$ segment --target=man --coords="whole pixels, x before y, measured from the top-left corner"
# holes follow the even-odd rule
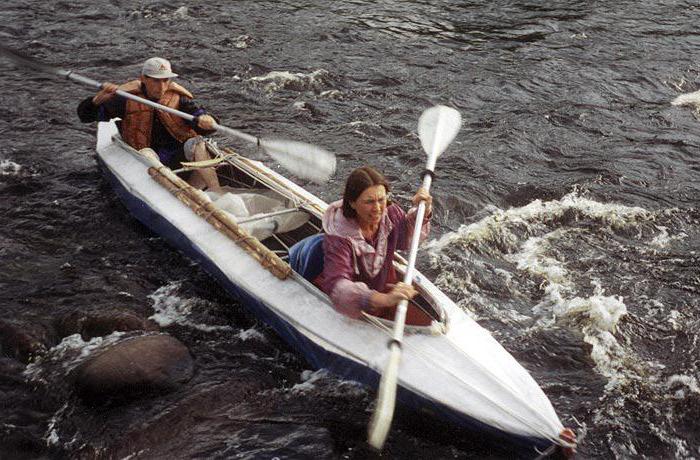
[[[169,60],[158,57],[153,57],[144,62],[140,78],[121,85],[106,82],[101,90],[93,97],[88,97],[79,104],[77,111],[81,122],[107,121],[113,118],[122,118],[118,124],[120,133],[124,141],[137,150],[149,147],[157,153],[162,163],[172,169],[178,169],[182,161],[202,161],[210,158],[202,136],[214,132],[215,119],[194,103],[192,94],[184,88],[171,80],[178,75],[172,72]],[[196,117],[192,122],[132,100],[115,95],[116,90],[121,90],[192,115]],[[217,190],[220,186],[216,173],[213,168],[195,170],[188,181],[193,187]]]

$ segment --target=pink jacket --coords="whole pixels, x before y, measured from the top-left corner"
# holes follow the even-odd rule
[[[342,212],[342,201],[336,201],[329,206],[323,218],[323,228],[326,234],[323,245],[324,251],[324,269],[319,281],[322,288],[331,298],[335,307],[344,314],[354,318],[359,318],[362,311],[368,309],[370,297],[374,291],[388,292],[387,283],[396,283],[396,277],[392,264],[395,251],[409,249],[416,216],[417,208],[411,208],[407,214],[396,203],[387,207],[374,241],[366,241],[355,219],[345,217]],[[421,231],[420,242],[426,239],[430,229],[429,218],[425,218]]]

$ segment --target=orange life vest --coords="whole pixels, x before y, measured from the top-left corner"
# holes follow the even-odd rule
[[[180,142],[184,142],[198,134],[181,118],[166,112],[158,110],[144,104],[128,99],[126,105],[124,119],[121,124],[121,134],[126,143],[138,150],[151,146],[151,135],[155,111],[161,122],[169,133]],[[184,88],[176,83],[170,82],[168,88],[157,103],[171,108],[178,109],[181,95],[193,99],[192,94]],[[119,89],[141,97],[145,97],[141,89],[142,85],[141,80],[134,80],[120,85]]]

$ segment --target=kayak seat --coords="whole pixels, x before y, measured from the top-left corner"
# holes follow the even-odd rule
[[[324,234],[317,234],[305,238],[292,246],[289,250],[289,264],[293,270],[301,275],[306,279],[312,282],[322,273],[324,265],[323,238]]]

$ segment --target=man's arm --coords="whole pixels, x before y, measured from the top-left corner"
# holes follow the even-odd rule
[[[214,117],[207,113],[205,109],[195,104],[193,100],[185,97],[181,97],[179,108],[180,111],[190,114],[196,117],[194,121],[188,122],[198,134],[207,135],[214,133],[216,130],[212,128],[218,120]]]
[[[77,113],[81,122],[86,123],[97,121],[108,121],[113,118],[124,118],[126,100],[116,95],[99,103],[94,102],[100,93],[98,95],[87,98],[80,102],[77,109]]]

